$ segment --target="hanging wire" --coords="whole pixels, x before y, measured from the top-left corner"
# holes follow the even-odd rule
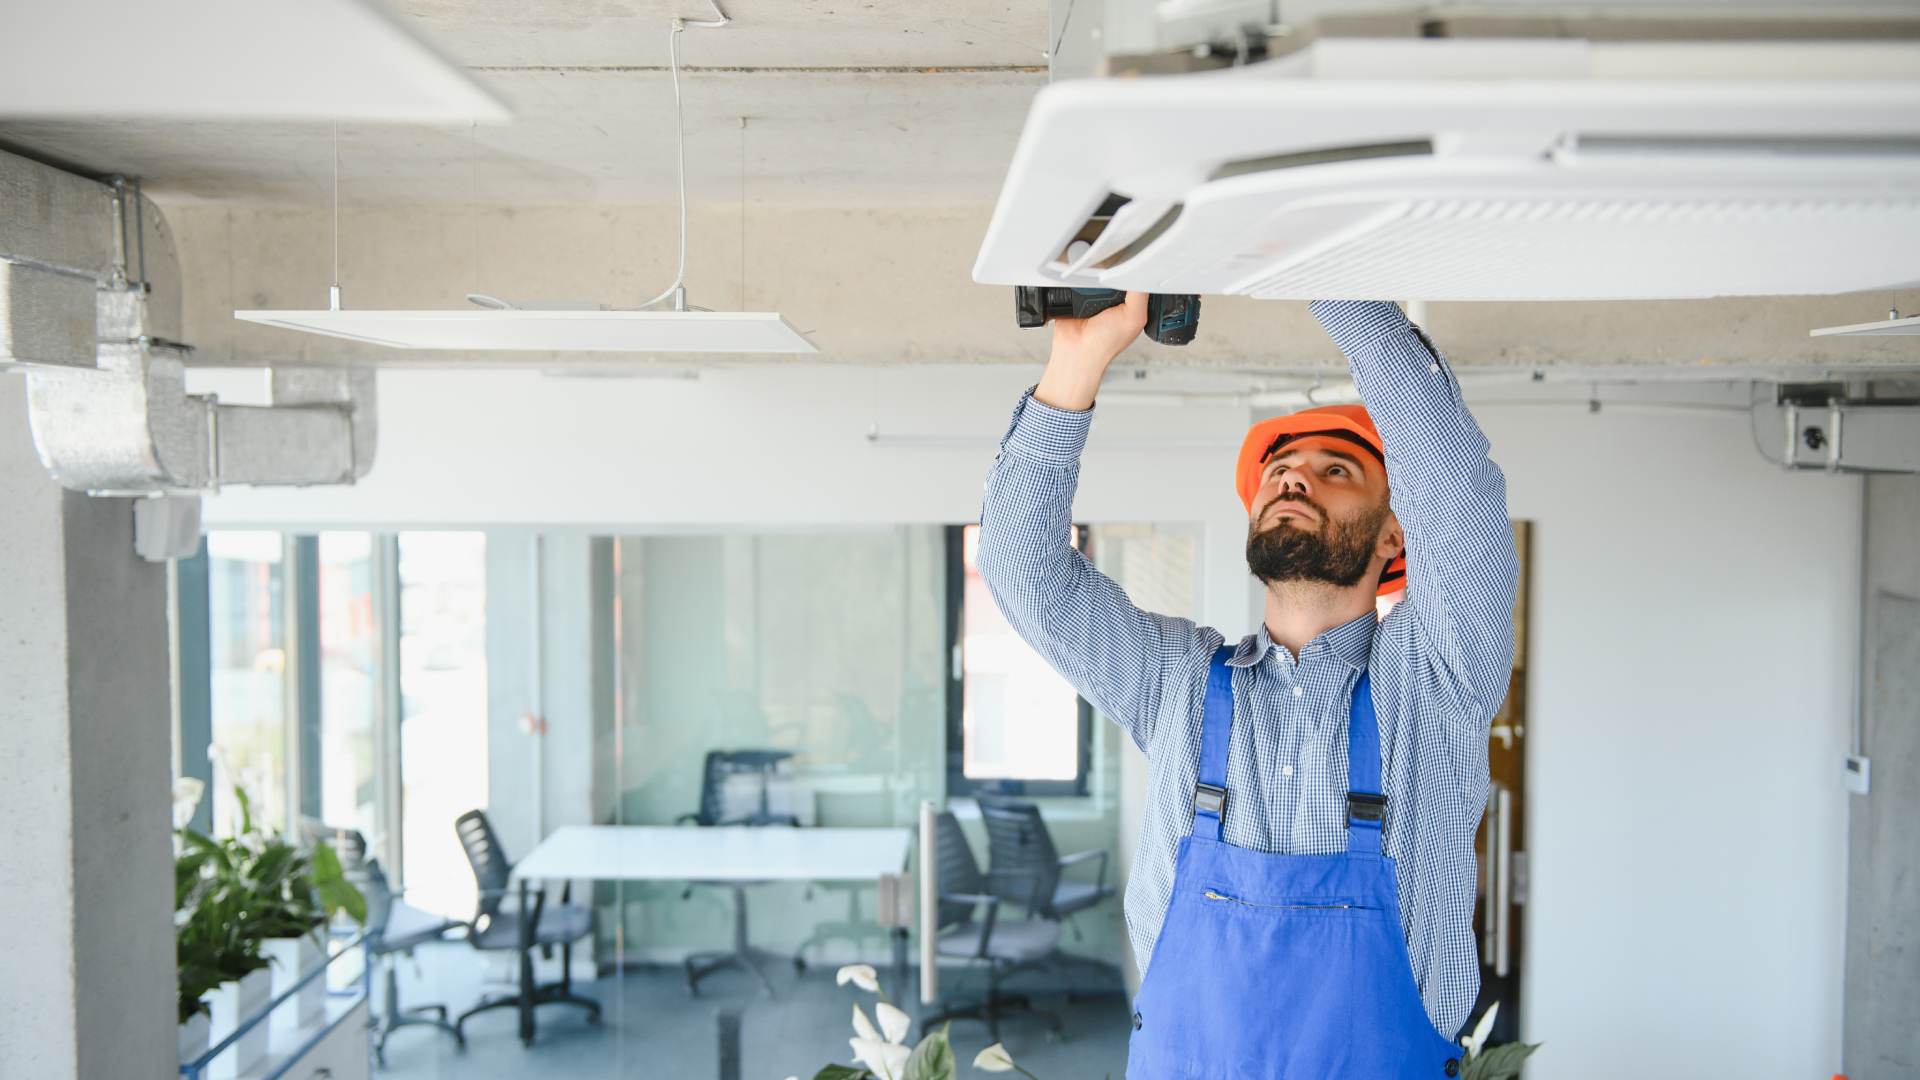
[[[333,124],[333,247],[334,265],[333,284],[330,290],[330,310],[340,310],[342,306],[341,302],[339,240],[339,147],[338,124],[337,119]]]
[[[746,203],[745,199],[746,179],[746,139],[747,117],[741,116],[740,121],[740,298],[740,311],[746,311]]]
[[[480,273],[477,219],[477,120],[470,120],[470,223],[473,259],[474,290],[478,294],[480,285]]]
[[[645,310],[669,299],[675,299],[677,307],[685,301],[680,292],[685,281],[687,228],[687,207],[683,107],[678,75],[679,59],[679,36],[686,27],[721,28],[731,21],[718,6],[717,0],[707,0],[718,18],[714,21],[694,21],[678,18],[672,19],[669,37],[670,68],[675,102],[678,163],[679,219],[679,255],[676,276],[672,284],[658,296],[641,304],[619,310]]]

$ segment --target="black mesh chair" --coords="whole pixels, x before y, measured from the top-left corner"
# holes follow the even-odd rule
[[[416,909],[402,900],[390,887],[376,858],[350,874],[366,898],[368,946],[374,960],[386,959],[384,1012],[373,1022],[376,1030],[374,1049],[380,1065],[385,1066],[384,1049],[392,1032],[406,1026],[430,1026],[453,1034],[460,1045],[464,1045],[464,1037],[457,1025],[448,1021],[446,1005],[438,1004],[400,1008],[397,984],[398,956],[412,956],[416,946],[442,939],[446,932],[468,924]]]
[[[732,825],[762,826],[767,825],[799,826],[799,821],[794,814],[771,814],[769,795],[771,779],[780,763],[792,757],[794,752],[777,750],[745,750],[723,751],[715,750],[706,755],[703,769],[700,810],[678,816],[676,825],[690,822],[703,826]],[[745,815],[726,818],[725,789],[728,778],[737,774],[751,774],[759,777],[758,810]]]
[[[694,813],[679,815],[676,824],[692,823],[701,826],[799,826],[797,815],[770,813],[769,789],[779,763],[793,756],[791,751],[771,750],[715,751],[706,754],[703,770],[700,809]],[[681,898],[690,897],[693,886],[715,886],[729,888],[734,897],[734,945],[731,951],[701,951],[687,956],[685,964],[689,993],[698,996],[700,980],[718,971],[734,967],[756,975],[768,997],[775,993],[765,965],[780,958],[749,943],[745,889],[762,881],[692,881]],[[725,786],[729,777],[738,774],[756,774],[759,778],[758,811],[730,818],[726,814]],[[804,961],[796,956],[792,961],[797,970],[804,970]]]
[[[375,1035],[374,1050],[380,1065],[385,1066],[384,1049],[391,1032],[406,1026],[430,1026],[453,1034],[462,1046],[465,1040],[458,1028],[447,1020],[447,1007],[437,1004],[401,1008],[398,1001],[397,966],[399,955],[412,956],[416,946],[441,939],[446,932],[468,924],[417,909],[399,899],[403,890],[393,890],[377,859],[368,857],[368,845],[359,830],[327,826],[318,819],[303,816],[299,821],[302,840],[310,846],[324,842],[334,850],[349,881],[361,891],[366,903],[365,933],[372,962],[386,961],[384,1012],[373,1020]]]
[[[976,797],[989,838],[992,871],[1018,871],[1033,875],[1039,899],[1030,909],[1036,917],[1059,922],[1115,894],[1115,888],[1105,883],[1109,857],[1106,849],[1095,849],[1064,857],[1059,856],[1038,807],[1034,803],[982,794]],[[1094,882],[1065,879],[1063,872],[1068,868],[1097,858],[1099,871]]]
[[[476,809],[458,817],[455,827],[474,873],[479,893],[476,915],[469,928],[468,943],[480,950],[516,950],[519,957],[518,990],[515,994],[490,997],[462,1014],[454,1021],[457,1034],[470,1016],[492,1009],[513,1007],[519,1011],[519,1037],[530,1046],[535,1034],[534,1010],[537,1005],[563,1003],[588,1009],[590,1023],[600,1021],[600,1004],[593,999],[574,994],[571,988],[571,943],[594,932],[594,915],[591,906],[570,903],[570,884],[565,887],[558,904],[547,904],[545,887],[533,892],[524,878],[513,889],[510,865],[484,812]],[[556,944],[562,949],[562,975],[558,982],[539,986],[535,981],[533,951],[537,945],[548,958]]]
[[[1004,901],[1027,907],[1036,902],[1033,874],[1026,871],[996,869],[983,878],[960,826],[951,812],[942,812],[936,820],[939,940],[936,945],[938,955],[961,958],[986,965],[987,987],[985,998],[948,1005],[920,1022],[922,1035],[938,1024],[961,1019],[985,1022],[994,1041],[999,1041],[999,1021],[1016,1011],[1046,1020],[1055,1036],[1062,1030],[1061,1020],[1054,1014],[1033,1010],[1029,997],[1000,993],[1001,980],[1019,968],[1044,962],[1053,952],[1060,936],[1058,923],[1042,920],[1000,920],[998,911]],[[984,905],[985,916],[976,920],[975,911]]]

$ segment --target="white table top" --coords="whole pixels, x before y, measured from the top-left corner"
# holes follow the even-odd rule
[[[911,831],[904,828],[683,827],[670,826],[564,826],[557,829],[514,867],[513,878],[629,880],[861,880],[904,871]]]

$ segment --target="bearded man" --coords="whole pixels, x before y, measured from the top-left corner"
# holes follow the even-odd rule
[[[1126,304],[1084,320],[1055,320],[1052,356],[1041,382],[1021,400],[988,481],[977,557],[981,573],[1011,625],[1098,709],[1128,731],[1149,760],[1147,804],[1125,908],[1143,986],[1134,1003],[1128,1080],[1374,1080],[1457,1075],[1461,1053],[1454,1041],[1479,991],[1472,923],[1477,874],[1472,839],[1485,803],[1488,726],[1509,685],[1517,566],[1502,476],[1435,345],[1391,303],[1316,302],[1311,309],[1345,354],[1365,405],[1307,410],[1254,425],[1242,446],[1233,482],[1250,515],[1246,558],[1265,588],[1264,625],[1236,645],[1188,620],[1142,611],[1068,543],[1072,501],[1096,392],[1107,367],[1144,326],[1145,295],[1130,293]],[[1379,619],[1375,598],[1405,588],[1407,598]]]

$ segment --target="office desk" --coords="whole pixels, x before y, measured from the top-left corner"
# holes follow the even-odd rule
[[[904,828],[850,828],[615,826],[565,826],[557,829],[512,869],[515,879],[678,880],[710,882],[821,881],[878,879],[881,874],[904,871],[912,831]]]
[[[912,833],[906,828],[804,828],[782,827],[567,826],[557,829],[512,869],[524,892],[530,879],[673,880],[726,885],[733,890],[735,902],[734,948],[729,952],[690,956],[686,962],[690,992],[697,993],[698,980],[724,967],[738,967],[758,976],[769,996],[774,991],[763,965],[774,956],[749,944],[744,888],[749,884],[777,881],[877,881],[880,875],[904,872]],[[531,1032],[531,1006],[523,1010],[523,1027]]]

